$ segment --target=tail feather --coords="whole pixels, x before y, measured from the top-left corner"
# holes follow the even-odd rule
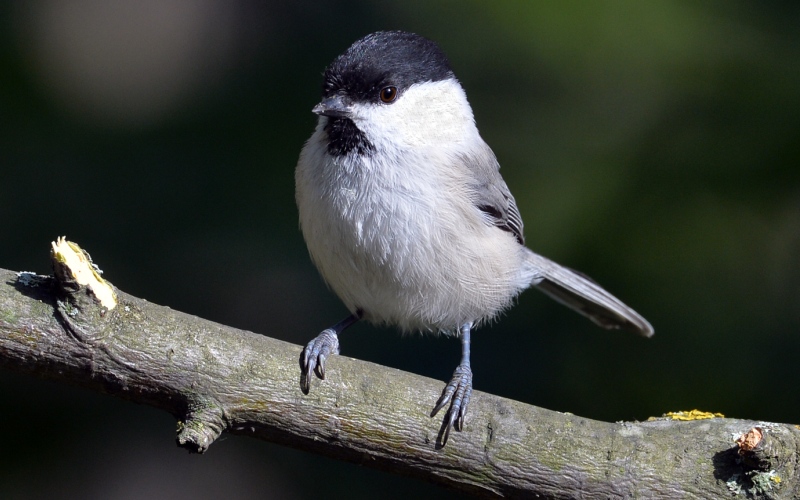
[[[562,266],[529,250],[528,257],[528,262],[535,269],[537,278],[533,283],[536,287],[554,299],[582,314],[600,326],[607,329],[625,329],[646,337],[653,336],[654,330],[648,321],[585,275]]]

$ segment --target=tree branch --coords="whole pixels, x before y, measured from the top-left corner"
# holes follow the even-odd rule
[[[302,395],[299,385],[299,346],[224,326],[159,306],[116,290],[101,306],[96,287],[78,282],[74,265],[54,253],[54,276],[46,277],[0,269],[0,366],[50,379],[66,381],[168,411],[178,419],[178,445],[201,454],[224,431],[251,436],[489,496],[559,498],[717,498],[734,494],[791,499],[800,495],[800,426],[718,418],[685,422],[669,419],[640,422],[605,423],[543,409],[475,391],[465,431],[453,435],[447,447],[438,450],[434,444],[440,423],[426,416],[442,389],[442,382],[342,356],[331,357],[326,364],[327,381],[315,383],[309,396]]]

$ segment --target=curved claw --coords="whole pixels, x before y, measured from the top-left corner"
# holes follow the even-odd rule
[[[447,384],[432,411],[430,416],[433,417],[445,406],[450,402],[450,406],[444,417],[437,439],[438,445],[441,447],[445,446],[449,437],[450,430],[454,428],[458,431],[463,430],[466,415],[472,391],[472,373],[469,364],[462,363],[456,369],[450,382]]]
[[[330,354],[339,354],[339,345],[338,336],[335,330],[331,329],[326,329],[310,342],[301,352],[299,361],[301,372],[300,383],[301,389],[304,394],[309,394],[310,382],[312,372],[316,374],[320,379],[324,380],[325,376],[325,360]]]

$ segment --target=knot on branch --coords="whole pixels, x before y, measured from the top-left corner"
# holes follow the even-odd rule
[[[192,453],[203,454],[227,427],[224,412],[220,406],[206,399],[190,402],[183,421],[178,422],[177,444]]]
[[[797,435],[786,427],[768,423],[762,423],[749,429],[735,440],[738,449],[735,454],[737,469],[726,481],[727,488],[735,494],[746,493],[748,497],[761,498],[795,498],[796,494],[786,491],[786,480],[796,476],[797,464],[796,453]]]
[[[787,445],[783,442],[777,434],[759,426],[754,426],[735,441],[739,448],[738,453],[741,457],[744,464],[750,468],[757,470],[768,471],[782,465],[782,461],[786,459],[794,451],[793,447],[787,449]]]

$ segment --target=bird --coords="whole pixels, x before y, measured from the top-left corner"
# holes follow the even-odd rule
[[[301,230],[312,260],[326,283],[347,307],[349,315],[311,340],[299,354],[301,392],[308,395],[313,375],[325,380],[325,360],[339,352],[339,334],[360,320],[379,325],[394,325],[402,331],[441,333],[461,339],[461,360],[432,409],[431,418],[448,406],[435,443],[444,448],[452,430],[463,430],[472,390],[470,339],[473,331],[507,309],[522,290],[534,287],[607,329],[626,329],[649,338],[654,332],[651,323],[588,277],[548,259],[526,248],[520,211],[499,170],[499,164],[492,150],[481,138],[466,94],[440,45],[426,37],[403,31],[379,31],[360,38],[335,59],[323,72],[322,99],[311,111],[319,117],[314,132],[303,146],[295,170],[296,199]]]

